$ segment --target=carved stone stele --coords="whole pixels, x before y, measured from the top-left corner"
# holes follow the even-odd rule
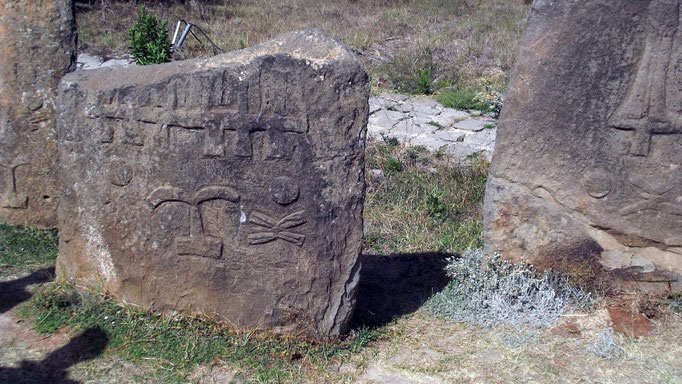
[[[208,314],[239,328],[265,329],[325,338],[337,336],[345,330],[353,310],[359,273],[357,259],[362,247],[364,190],[364,151],[368,106],[369,79],[357,60],[346,48],[317,31],[300,31],[283,35],[260,46],[208,58],[145,67],[111,68],[75,72],[65,77],[60,86],[59,147],[63,196],[59,211],[60,235],[59,276],[83,286],[99,288],[121,300],[156,310]]]
[[[680,0],[605,0],[580,2],[536,0],[530,15],[502,113],[486,196],[484,214],[484,235],[487,249],[514,260],[524,259],[540,266],[589,274],[607,271],[624,281],[635,281],[648,290],[680,290],[682,270],[682,13]]]
[[[57,224],[57,207],[59,199],[57,184],[57,153],[55,99],[59,79],[75,66],[76,34],[72,0],[0,0],[0,221],[30,226],[51,227]]]

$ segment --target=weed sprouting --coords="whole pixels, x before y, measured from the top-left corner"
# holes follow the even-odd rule
[[[439,130],[443,129],[444,127],[443,125],[437,122],[433,121],[428,121],[427,124],[435,127]]]
[[[531,266],[523,263],[512,263],[501,260],[497,254],[486,261],[483,251],[479,249],[467,251],[463,257],[450,259],[446,268],[448,275],[452,280],[445,290],[433,297],[427,305],[427,310],[433,314],[448,319],[487,326],[509,325],[514,326],[526,326],[537,328],[552,326],[568,307],[585,307],[591,305],[592,299],[590,294],[570,285],[567,278],[551,271],[540,273]]]
[[[427,211],[429,215],[435,218],[440,219],[444,218],[447,215],[448,209],[447,205],[444,202],[444,191],[435,190],[428,192],[427,197]]]
[[[418,79],[417,84],[417,92],[421,94],[425,94],[427,95],[432,93],[431,90],[431,69],[429,68],[419,69],[417,79]]]
[[[401,172],[403,168],[403,165],[401,161],[395,158],[390,157],[385,160],[384,165],[385,169],[392,172]]]

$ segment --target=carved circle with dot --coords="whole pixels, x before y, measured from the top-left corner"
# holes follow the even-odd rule
[[[278,177],[273,180],[270,185],[270,193],[273,200],[277,203],[281,205],[287,205],[292,203],[297,200],[299,193],[299,187],[291,178],[282,176],[283,177]]]
[[[601,170],[593,171],[587,173],[583,179],[583,185],[587,194],[594,198],[602,198],[608,195],[611,191],[612,186],[612,182],[610,176],[605,172]]]
[[[113,185],[120,186],[124,186],[128,185],[131,181],[133,177],[134,171],[131,165],[119,160],[114,160],[110,167],[109,174],[110,180]]]

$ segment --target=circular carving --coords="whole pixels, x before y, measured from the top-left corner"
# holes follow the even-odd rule
[[[606,196],[611,192],[612,184],[611,178],[606,172],[599,170],[593,171],[587,173],[583,180],[583,185],[587,194],[594,198],[602,198]]]
[[[287,177],[278,177],[273,180],[270,185],[270,193],[273,200],[277,203],[281,205],[287,205],[292,203],[298,199],[299,193],[299,187],[291,178]]]
[[[131,165],[119,160],[115,160],[117,161],[113,161],[110,167],[109,174],[110,181],[113,185],[120,186],[124,186],[128,185],[131,181],[133,177],[134,171],[132,165]]]

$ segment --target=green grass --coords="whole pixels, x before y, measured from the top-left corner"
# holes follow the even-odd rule
[[[53,266],[57,257],[58,245],[58,235],[56,229],[45,230],[26,228],[19,226],[0,223],[0,271],[28,271]]]
[[[476,88],[469,87],[465,88],[461,88],[452,90],[441,94],[436,97],[438,101],[445,106],[460,110],[485,110],[486,106],[478,100],[476,96],[480,92]]]
[[[181,316],[159,316],[131,306],[118,304],[101,295],[78,291],[69,286],[53,284],[35,294],[32,299],[18,309],[20,316],[31,320],[39,333],[50,334],[60,329],[73,333],[92,328],[100,329],[106,333],[109,342],[104,353],[113,353],[134,363],[151,362],[157,378],[163,382],[186,382],[196,365],[223,362],[250,382],[296,382],[301,375],[310,374],[333,361],[341,361],[358,352],[382,335],[382,329],[356,329],[348,339],[337,342],[313,342],[294,337],[282,336],[266,333],[234,331],[213,320]]]
[[[367,149],[367,169],[381,169],[386,177],[380,180],[369,179],[365,210],[365,252],[382,254],[436,251],[459,253],[469,248],[482,246],[482,231],[481,213],[488,163],[482,157],[474,157],[467,162],[453,164],[448,162],[448,157],[428,152],[419,147],[404,147],[383,142],[371,142]],[[395,162],[399,162],[401,167],[398,173],[394,166]]]

